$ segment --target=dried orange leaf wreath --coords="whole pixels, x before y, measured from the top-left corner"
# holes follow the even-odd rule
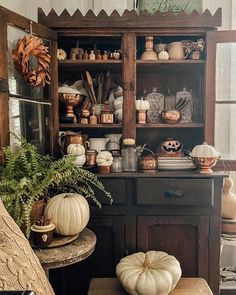
[[[13,52],[13,57],[14,65],[17,70],[27,83],[34,86],[45,86],[46,83],[49,84],[51,79],[49,74],[49,70],[50,62],[51,58],[48,52],[48,48],[43,43],[42,39],[30,35],[28,36],[24,36],[23,38],[19,39],[17,44]],[[30,58],[34,56],[36,59],[38,64],[36,69],[31,69],[30,62]]]

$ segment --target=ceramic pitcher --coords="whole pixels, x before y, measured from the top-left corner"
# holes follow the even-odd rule
[[[102,150],[106,150],[107,148],[106,146],[109,140],[109,138],[89,138],[88,142],[87,143],[90,150],[96,150],[98,153],[102,151]]]
[[[185,53],[185,47],[183,43],[181,42],[173,42],[169,44],[168,43],[168,48],[169,58],[172,60],[182,60],[186,58],[187,58],[188,53]]]

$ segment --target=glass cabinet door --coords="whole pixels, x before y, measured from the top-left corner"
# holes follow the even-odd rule
[[[208,124],[206,124],[206,139],[209,143],[214,144],[215,148],[220,152],[222,161],[221,162],[221,167],[225,170],[236,170],[236,126],[235,122],[236,114],[236,31],[222,31],[220,32],[209,32],[207,40],[208,45],[207,56],[207,65],[206,98],[206,110],[205,119]]]
[[[53,154],[57,140],[56,141],[57,128],[54,123],[54,119],[57,115],[57,110],[54,105],[57,105],[57,64],[56,60],[57,46],[57,33],[49,29],[9,10],[0,7],[0,16],[1,22],[0,31],[1,35],[0,50],[0,77],[8,85],[8,89],[3,91],[1,84],[0,91],[0,147],[6,146],[12,143],[10,139],[9,132],[13,132],[27,139],[28,142],[35,144],[41,153],[49,153]],[[30,34],[35,37],[42,39],[43,43],[48,49],[51,59],[49,66],[49,75],[51,78],[51,84],[43,86],[34,86],[27,83],[23,77],[19,74],[14,65],[13,60],[13,50],[16,46],[19,39]],[[40,65],[39,60],[35,55],[31,54],[29,49],[28,53],[29,57],[29,69],[37,71]],[[27,48],[23,51],[26,55]],[[23,66],[27,66],[26,62]]]
[[[49,116],[52,108],[52,104],[50,92],[50,86],[46,84],[44,87],[40,86],[33,86],[26,83],[24,79],[22,79],[13,64],[12,52],[15,47],[18,40],[28,34],[18,28],[8,25],[7,28],[8,52],[8,73],[9,95],[9,131],[22,136],[27,139],[27,141],[35,145],[42,154],[50,152],[50,140],[46,140],[50,138],[49,125]],[[43,42],[50,49],[50,41],[44,39]],[[32,67],[38,67],[34,60],[32,60]],[[10,144],[14,142],[14,137],[10,137]]]

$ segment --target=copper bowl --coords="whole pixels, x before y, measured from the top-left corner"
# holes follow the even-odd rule
[[[213,173],[212,169],[211,168],[215,166],[217,162],[218,158],[219,157],[191,157],[192,160],[194,165],[199,169],[199,173],[204,174],[209,174]]]
[[[180,113],[178,110],[174,110],[164,111],[166,110],[162,111],[161,115],[161,119],[163,123],[170,124],[175,124],[179,123],[182,117],[181,111]]]
[[[68,93],[59,93],[59,97],[62,102],[66,105],[66,115],[67,117],[71,117],[73,118],[75,114],[74,113],[73,108],[76,106],[82,105],[82,104],[84,101],[86,96],[80,94]]]

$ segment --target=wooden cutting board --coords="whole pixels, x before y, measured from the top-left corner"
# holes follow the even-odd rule
[[[181,278],[176,287],[169,295],[213,295],[207,283],[204,279],[200,278]],[[121,286],[117,278],[93,278],[90,283],[89,292],[88,290],[88,295],[126,295],[128,294]]]

